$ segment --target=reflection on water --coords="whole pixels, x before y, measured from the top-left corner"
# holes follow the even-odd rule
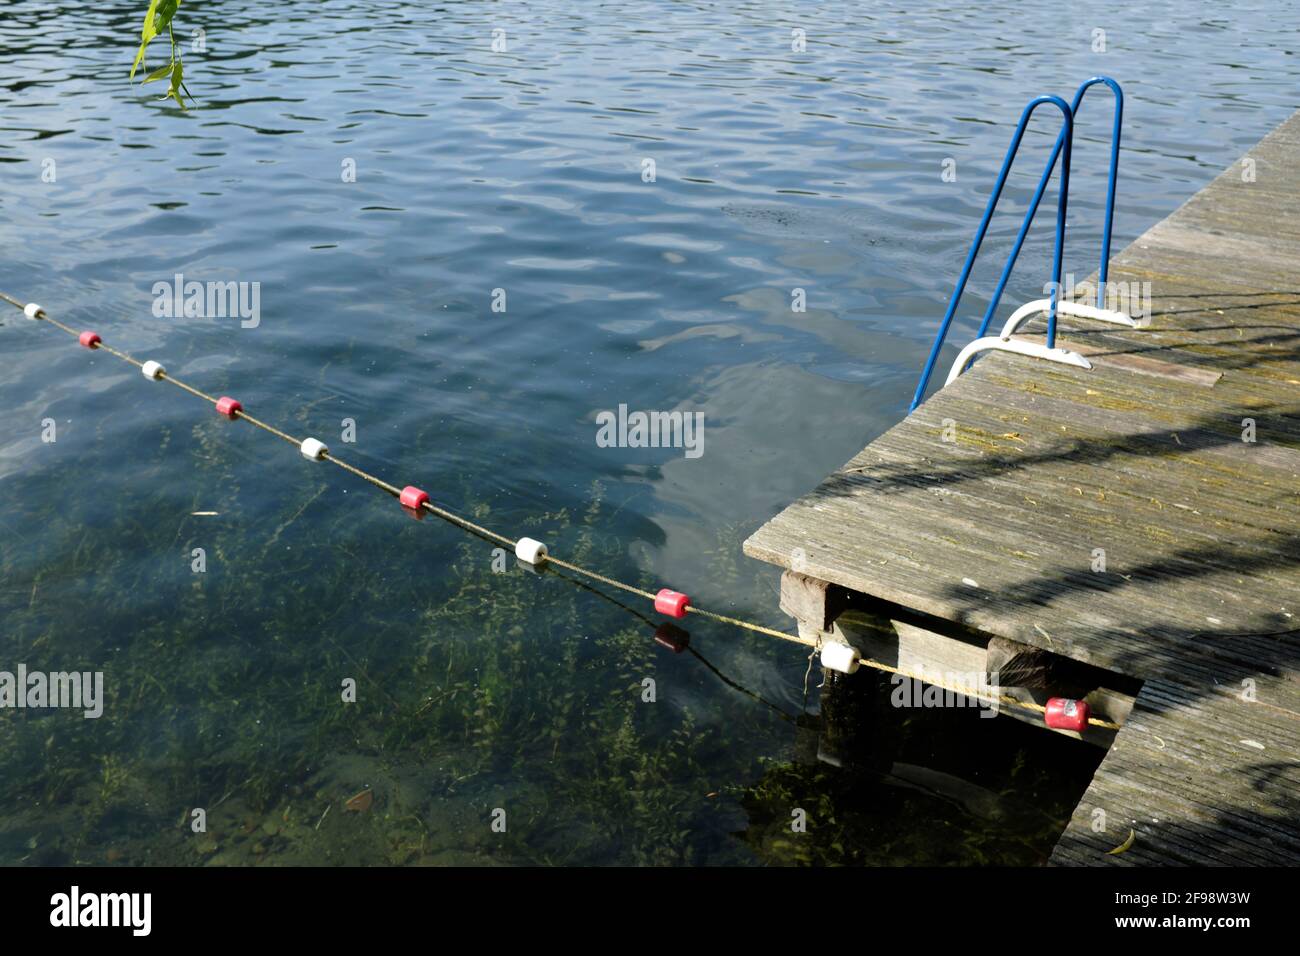
[[[1205,182],[1294,108],[1293,4],[1238,5],[1224,18],[1167,5],[1075,4],[1066,23],[1048,4],[670,4],[455,3],[432,9],[349,0],[260,5],[238,1],[180,11],[181,36],[202,26],[208,51],[186,51],[186,80],[200,107],[184,113],[126,79],[144,3],[8,4],[0,16],[0,285],[292,430],[337,444],[344,419],[355,422],[357,464],[431,489],[436,500],[646,586],[679,585],[701,603],[779,625],[774,571],[739,556],[746,535],[900,417],[1020,105],[1039,91],[1068,92],[1094,71],[1116,75],[1130,96],[1115,239],[1121,246]],[[710,626],[694,628],[682,653],[654,639],[660,622],[552,573],[494,572],[492,549],[437,521],[411,522],[383,497],[143,382],[131,370],[9,312],[0,322],[0,668],[104,670],[108,701],[98,721],[58,712],[0,713],[0,861],[7,863],[952,863],[1040,861],[1096,762],[1095,751],[968,711],[894,711],[876,678],[862,674],[839,719],[823,724],[798,651]],[[620,406],[704,413],[705,455],[597,446],[596,414]],[[1090,272],[1100,225],[1108,115],[1080,120],[1068,270]],[[152,287],[174,277],[261,283],[260,321],[154,317]],[[1007,304],[1036,294],[1049,248],[1045,234],[1029,246]],[[1006,198],[1024,206],[1037,162],[1017,171]],[[1018,217],[1009,209],[988,254],[1008,248]],[[994,276],[976,277],[967,328]],[[791,835],[791,808],[807,811],[808,833]],[[492,28],[506,29],[508,51],[491,52]],[[207,833],[191,832],[193,809],[207,811]],[[57,442],[39,440],[43,420],[57,422]],[[792,289],[805,289],[807,311],[791,311]],[[807,52],[790,51],[793,28],[806,33]],[[207,553],[207,572],[191,571],[193,548]]]

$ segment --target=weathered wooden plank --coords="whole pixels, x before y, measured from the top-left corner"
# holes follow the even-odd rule
[[[1194,561],[1171,551],[1160,557],[1163,564],[1128,562],[1128,554],[1144,553],[1141,540],[1121,549],[1103,531],[1070,526],[1071,513],[1061,516],[1039,512],[1016,519],[988,513],[995,503],[963,513],[958,499],[946,495],[938,522],[926,523],[939,506],[923,500],[911,513],[897,507],[905,498],[895,495],[876,503],[878,525],[872,529],[872,547],[891,563],[867,568],[842,583],[871,594],[867,581],[912,588],[923,576],[941,616],[958,621],[965,614],[1007,637],[1042,644],[1043,638],[1032,638],[1034,630],[1061,637],[1089,619],[1116,630],[1136,626],[1179,630],[1191,636],[1211,632],[1223,622],[1241,631],[1255,625],[1266,631],[1278,630],[1280,618],[1256,614],[1254,604],[1240,611],[1225,604],[1234,594],[1215,585],[1228,571],[1217,574],[1209,555],[1192,554]],[[808,571],[821,575],[823,564],[850,561],[861,544],[844,522],[846,512],[838,507],[804,516],[800,529],[818,536],[804,551]],[[1089,567],[1092,547],[1109,546],[1110,558],[1120,564],[1102,575]],[[1167,577],[1176,573],[1196,576],[1189,594]],[[910,549],[925,547],[929,563],[910,560]],[[1169,592],[1142,586],[1151,575],[1162,580]],[[1046,527],[1056,527],[1061,539],[1054,544],[1043,535]],[[1136,582],[1123,579],[1125,573],[1138,578]],[[995,614],[1001,621],[982,621]]]
[[[1151,357],[1074,339],[1067,340],[1058,336],[1058,347],[1068,349],[1089,358],[1093,364],[1205,387],[1213,387],[1222,377],[1222,372],[1203,369]],[[1011,337],[1021,341],[1041,341],[1041,336],[1016,334]]]
[[[1153,680],[1139,694],[1134,712],[1103,761],[1054,852],[1052,862],[1059,865],[1093,865],[1117,863],[1150,863],[1294,865],[1300,857],[1300,830],[1296,825],[1296,810],[1300,808],[1300,765],[1294,760],[1298,718],[1278,714],[1262,717],[1258,706],[1234,697],[1195,698],[1188,688]],[[1122,842],[1131,827],[1136,833],[1135,845],[1120,858],[1105,853]]]
[[[785,570],[781,578],[780,607],[783,612],[821,631],[828,631],[847,605],[847,592],[842,588],[802,574],[795,570]]]

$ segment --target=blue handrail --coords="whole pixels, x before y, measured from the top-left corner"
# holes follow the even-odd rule
[[[909,410],[913,411],[920,404],[979,251],[1029,120],[1039,106],[1050,103],[1062,112],[1062,130],[1058,140],[1062,140],[1063,151],[1061,181],[1059,193],[1053,273],[1053,286],[1048,324],[1048,348],[1054,347],[1056,319],[1056,299],[1060,282],[1068,192],[1070,158],[1072,153],[1073,110],[1063,99],[1054,95],[1043,95],[1031,100],[1023,110],[992,193],[923,371]],[[1044,175],[1050,174],[1055,159]]]
[[[1123,93],[1118,83],[1110,77],[1098,75],[1087,80],[1077,89],[1070,107],[1076,118],[1086,91],[1096,84],[1105,83],[1114,93],[1115,107],[1112,134],[1105,223],[1103,229],[1102,243],[1096,304],[1098,308],[1104,308],[1118,166],[1123,108]],[[1024,242],[1064,143],[1063,130],[1046,165],[980,326],[976,337],[981,337],[986,334]]]

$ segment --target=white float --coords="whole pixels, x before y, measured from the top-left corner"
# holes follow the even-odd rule
[[[321,460],[328,451],[327,446],[318,439],[309,437],[303,440],[300,446],[300,450],[303,456],[312,460]]]
[[[545,561],[548,555],[548,550],[546,544],[531,538],[525,537],[516,541],[515,550],[517,558],[531,565],[539,565]]]
[[[838,641],[830,641],[822,645],[820,658],[822,666],[828,669],[847,674],[852,674],[860,668],[860,656],[858,650],[851,645]]]

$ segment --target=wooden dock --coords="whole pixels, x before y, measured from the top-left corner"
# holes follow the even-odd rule
[[[1152,325],[1138,331],[1062,316],[1057,343],[1088,355],[1091,371],[992,352],[746,541],[747,554],[783,567],[783,604],[805,632],[819,631],[899,666],[993,670],[1028,661],[1017,696],[1040,701],[1063,686],[1124,726],[1087,736],[1109,749],[1052,855],[1057,864],[1300,864],[1300,116],[1298,112],[1197,195],[1111,260],[1112,283],[1150,283]],[[1131,832],[1128,850],[1109,855]]]

